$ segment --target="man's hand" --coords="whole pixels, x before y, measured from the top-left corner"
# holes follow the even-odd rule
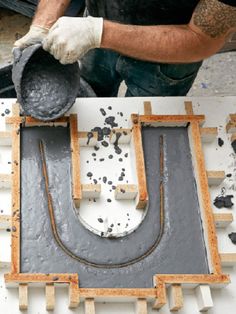
[[[45,28],[40,26],[32,25],[29,31],[25,36],[18,40],[14,43],[14,47],[17,47],[23,50],[25,48],[32,45],[39,43],[41,43],[46,36],[49,30],[50,29]]]
[[[49,32],[47,36],[43,42],[43,48],[50,53],[63,64],[73,63],[78,60],[82,57],[91,49],[95,48],[99,48],[101,44],[102,35],[103,31],[103,18],[97,18],[89,17],[83,18],[61,17],[52,27]]]

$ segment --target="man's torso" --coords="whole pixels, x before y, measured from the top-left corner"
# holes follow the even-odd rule
[[[198,4],[199,0],[86,0],[87,7],[90,15],[95,16],[100,16],[110,20],[119,22],[124,23],[136,25],[148,25],[181,24],[185,24],[189,22],[195,7]]]

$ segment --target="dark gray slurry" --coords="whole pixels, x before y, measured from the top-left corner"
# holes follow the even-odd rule
[[[233,233],[228,234],[228,236],[231,240],[233,244],[236,244],[236,233],[235,232],[231,232]]]
[[[79,85],[80,79],[78,62],[70,65],[63,65],[51,55],[47,52],[43,50],[39,44],[26,48],[21,54],[18,49],[14,51],[15,60],[13,66],[12,77],[15,87],[20,105],[24,115],[28,115],[45,121],[55,119],[63,115],[74,103],[79,91]]]
[[[231,195],[224,195],[226,196],[220,195],[222,196],[217,196],[214,201],[214,205],[218,208],[232,208],[234,204],[231,199],[235,196]]]
[[[231,144],[233,149],[236,155],[236,140],[234,140]]]
[[[209,273],[203,237],[197,196],[187,133],[185,128],[145,128],[142,133],[148,186],[149,198],[149,206],[147,214],[142,223],[136,231],[126,236],[118,238],[102,238],[87,230],[79,221],[74,210],[71,195],[71,160],[69,130],[65,128],[33,127],[35,128],[22,128],[21,139],[21,206],[22,215],[21,230],[21,272],[30,273],[79,273],[80,287],[152,287],[153,275],[159,273],[187,273],[192,274]],[[160,230],[160,206],[159,187],[160,183],[159,154],[159,136],[164,135],[165,150],[164,189],[165,198],[164,205],[165,209],[164,232],[159,244],[152,253],[134,264],[120,268],[100,268],[89,266],[70,257],[57,245],[51,230],[39,149],[39,139],[44,140],[49,180],[58,232],[62,241],[71,251],[85,259],[101,265],[106,263],[111,266],[118,263],[126,263],[142,256],[155,242]]]

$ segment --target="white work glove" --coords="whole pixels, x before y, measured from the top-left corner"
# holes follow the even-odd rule
[[[41,43],[46,36],[49,30],[50,29],[45,28],[40,26],[32,25],[28,33],[20,39],[18,40],[14,43],[14,47],[17,47],[21,49],[22,50],[27,47],[38,43]]]
[[[52,27],[43,42],[43,48],[50,53],[63,64],[74,63],[82,57],[91,49],[100,47],[101,43],[103,28],[103,18],[85,17],[86,18],[72,17],[61,17]]]

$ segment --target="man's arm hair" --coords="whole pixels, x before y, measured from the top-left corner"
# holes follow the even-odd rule
[[[104,29],[102,39],[101,47],[114,50],[122,54],[139,59],[148,61],[172,63],[184,63],[200,61],[212,55],[221,49],[228,38],[236,29],[236,8],[225,4],[217,0],[200,0],[194,11],[191,19],[189,23],[185,25],[171,25],[149,26],[140,26],[124,25],[107,21],[104,21]]]
[[[50,28],[57,20],[60,17],[64,14],[71,1],[72,0],[40,0],[33,20],[32,25],[35,25],[47,28]]]

